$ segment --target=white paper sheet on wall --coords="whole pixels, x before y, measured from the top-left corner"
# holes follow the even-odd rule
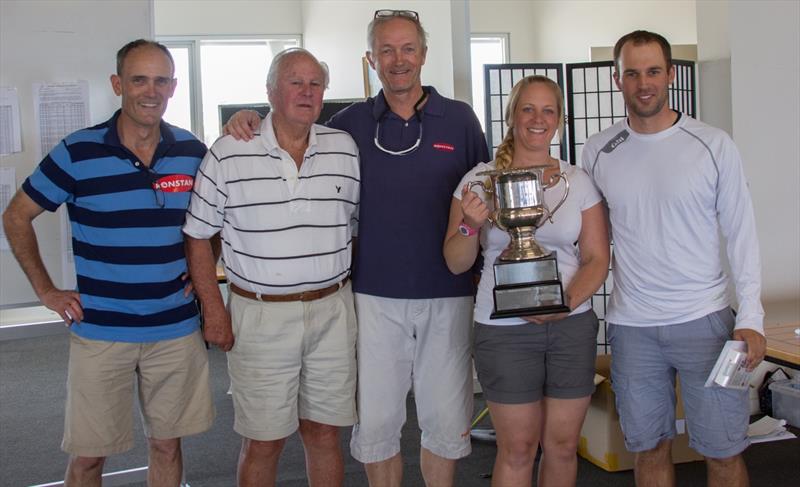
[[[19,102],[18,96],[16,88],[4,86],[0,88],[0,155],[6,155],[21,152],[22,148]]]
[[[16,172],[14,167],[5,167],[0,169],[0,213],[4,213],[11,199],[16,191]],[[6,238],[2,225],[0,225],[0,251],[6,251],[10,250],[9,244]]]
[[[36,157],[37,162],[68,134],[88,126],[90,122],[89,101],[89,87],[87,81],[80,80],[72,82],[48,83],[34,83],[33,88],[35,127],[37,132]]]

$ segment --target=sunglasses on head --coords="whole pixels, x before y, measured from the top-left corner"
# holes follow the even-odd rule
[[[374,18],[402,17],[409,18],[419,22],[419,15],[416,11],[406,10],[402,10],[383,9],[379,10],[375,10]]]

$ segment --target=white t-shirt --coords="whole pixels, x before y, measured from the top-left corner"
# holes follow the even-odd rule
[[[728,278],[721,257],[721,247],[725,244],[739,303],[736,327],[763,330],[763,311],[760,301],[761,282],[759,249],[751,198],[746,183],[739,153],[730,137],[722,131],[684,115],[675,125],[655,134],[638,134],[622,121],[589,139],[583,148],[582,157],[584,167],[604,197],[608,206],[614,247],[613,270],[614,283],[606,319],[611,323],[632,326],[652,326],[684,323],[704,316],[730,305],[727,293]]]
[[[548,220],[535,233],[536,241],[546,249],[556,251],[558,267],[562,284],[565,291],[578,268],[580,260],[577,244],[581,228],[583,211],[601,202],[601,197],[584,171],[564,161],[560,161],[561,172],[565,172],[570,185],[567,199],[554,215],[552,225]],[[480,241],[484,262],[475,305],[474,320],[483,324],[504,326],[528,323],[520,318],[489,319],[494,307],[493,289],[495,284],[493,266],[500,253],[508,246],[510,239],[508,233],[498,228],[487,221],[480,230]],[[479,164],[465,175],[453,194],[455,198],[461,200],[461,190],[468,182],[485,180],[486,176],[475,176],[479,172],[492,170],[496,168],[493,162]],[[544,201],[549,208],[554,208],[562,198],[565,184],[559,179],[559,183],[544,192]],[[473,190],[485,201],[491,210],[493,206],[491,196],[484,193],[480,186],[474,186]],[[590,302],[586,301],[572,311],[573,315],[590,309]]]

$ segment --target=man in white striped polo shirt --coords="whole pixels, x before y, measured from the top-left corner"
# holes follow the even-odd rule
[[[343,481],[343,460],[339,440],[339,427],[355,423],[355,355],[356,323],[349,281],[353,240],[357,231],[360,178],[357,147],[348,133],[314,124],[320,114],[324,89],[329,81],[326,67],[304,49],[290,49],[275,56],[266,83],[272,112],[261,122],[260,131],[251,141],[237,141],[231,136],[222,137],[212,146],[200,167],[185,226],[190,273],[203,306],[205,339],[227,352],[235,415],[234,429],[243,436],[238,472],[239,486],[274,485],[279,455],[288,436],[298,429],[306,451],[308,480],[311,486],[340,486]],[[221,232],[225,270],[230,283],[230,315],[226,310],[216,283],[215,266],[208,238]]]

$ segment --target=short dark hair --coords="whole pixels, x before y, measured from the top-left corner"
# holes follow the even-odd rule
[[[142,38],[130,42],[125,45],[117,52],[116,61],[116,69],[117,75],[121,75],[123,66],[125,59],[132,50],[144,47],[152,47],[161,50],[169,59],[174,71],[175,65],[174,60],[167,47],[160,43],[155,41],[143,39]]]
[[[671,47],[668,41],[664,37],[659,34],[643,30],[636,30],[621,37],[617,42],[614,47],[613,53],[615,70],[619,71],[619,60],[623,46],[628,42],[632,42],[635,45],[641,45],[649,43],[657,43],[661,47],[666,63],[668,70],[672,65],[672,58]]]

